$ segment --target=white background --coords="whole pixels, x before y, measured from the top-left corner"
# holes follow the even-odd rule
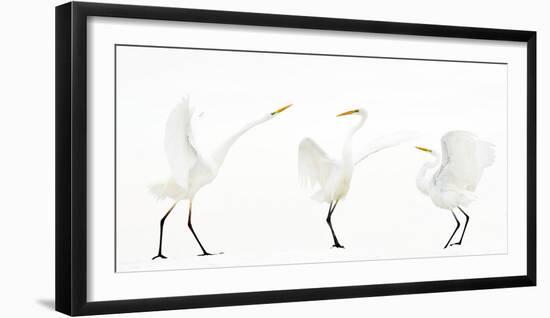
[[[332,57],[132,47],[117,47],[117,271],[308,263],[316,262],[496,254],[507,253],[508,172],[507,143],[507,65],[490,64]],[[173,200],[157,201],[147,190],[148,183],[168,176],[168,167],[163,145],[165,119],[186,90],[191,94],[191,102],[202,115],[194,135],[200,145],[220,142],[240,126],[291,101],[295,106],[274,119],[246,133],[232,148],[214,182],[201,190],[194,201],[194,224],[200,238],[210,252],[224,251],[223,255],[212,257],[197,257],[197,244],[185,227],[186,203],[179,204],[176,212],[167,219],[163,253],[170,259],[151,261],[158,248],[159,220]],[[466,209],[473,218],[463,246],[446,249],[442,248],[455,225],[450,212],[436,208],[415,186],[416,175],[421,165],[432,158],[412,147],[416,144],[439,149],[439,137],[451,129],[469,130],[494,143],[498,156],[495,164],[485,171],[477,193],[480,199]],[[353,137],[353,153],[360,153],[373,139],[402,130],[423,132],[418,138],[401,146],[378,153],[356,167],[349,195],[338,206],[333,219],[336,232],[346,250],[333,249],[329,229],[324,221],[328,204],[320,204],[310,198],[312,191],[301,189],[298,179],[297,162],[298,143],[306,136],[312,136],[334,158],[341,157],[342,141],[359,120],[358,116],[335,118],[336,113],[362,106],[370,113],[366,123]],[[99,126],[104,127],[113,121],[99,114],[96,119]],[[112,105],[99,102],[97,106],[111,109]],[[105,147],[105,142],[97,141],[99,147]]]
[[[10,316],[62,316],[51,311],[53,300],[53,209],[54,205],[53,98],[53,6],[61,2],[36,2],[12,5],[3,9],[2,29],[3,43],[1,64],[3,89],[2,94],[3,106],[0,126],[4,151],[2,159],[2,211],[6,216],[1,233],[4,247],[1,272],[3,305],[1,310]],[[202,2],[184,1],[161,1],[168,5],[233,10],[360,18],[400,21],[527,29],[539,30],[539,57],[546,53],[549,27],[543,23],[545,9],[542,3],[528,2],[510,4],[494,1],[482,3],[467,1],[454,8],[434,1],[418,1],[413,4],[405,1],[387,2],[376,6],[347,2],[321,4],[310,2],[275,1],[268,3],[256,3],[252,1],[235,1],[230,4],[219,1]],[[363,299],[195,310],[184,312],[189,316],[203,317],[223,314],[227,316],[277,316],[299,312],[312,312],[320,316],[331,316],[345,312],[350,315],[362,316],[369,314],[377,316],[410,314],[434,317],[444,314],[448,317],[458,317],[466,315],[484,315],[516,316],[521,314],[547,311],[544,300],[549,290],[543,268],[539,272],[539,287],[533,288],[464,292],[445,294],[418,295]],[[539,58],[539,87],[544,87],[544,78],[548,76],[545,61]],[[539,131],[539,163],[546,154],[547,149],[540,143],[548,129],[541,127]],[[148,317],[181,315],[181,312],[141,314]],[[543,179],[549,176],[542,166],[539,170],[539,189],[542,189]],[[539,233],[539,246],[546,245],[548,234]],[[548,225],[545,216],[539,213],[539,229]],[[541,90],[539,94],[539,105],[544,105],[548,95]],[[546,202],[540,190],[539,211],[544,211]],[[545,110],[539,106],[539,123],[547,116]],[[543,263],[547,255],[540,253],[539,265]]]

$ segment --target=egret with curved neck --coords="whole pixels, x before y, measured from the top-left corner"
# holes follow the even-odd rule
[[[417,188],[424,194],[430,197],[433,203],[438,207],[451,211],[456,223],[455,228],[444,247],[456,245],[461,245],[463,240],[470,217],[463,209],[476,199],[475,191],[484,170],[493,164],[495,157],[494,145],[488,142],[480,140],[472,133],[465,131],[450,131],[441,138],[441,155],[437,151],[423,147],[415,147],[419,150],[430,155],[431,160],[423,164],[417,175],[416,182]],[[455,210],[457,209],[465,216],[465,222],[460,238],[456,243],[451,243],[461,224]]]
[[[365,124],[368,114],[366,110],[362,109],[356,109],[338,114],[337,117],[352,115],[359,115],[360,118],[356,125],[353,126],[348,133],[343,145],[342,155],[340,162],[336,162],[333,173],[334,178],[324,190],[324,201],[329,203],[329,209],[326,221],[329,226],[334,242],[333,247],[340,248],[344,248],[338,240],[332,225],[332,215],[339,201],[345,197],[349,190],[354,168],[353,162],[352,143],[353,137],[358,130]]]
[[[326,221],[329,227],[333,240],[333,247],[340,248],[344,248],[336,236],[332,223],[332,216],[339,201],[345,198],[350,188],[354,168],[357,164],[380,150],[396,145],[401,141],[393,140],[385,140],[382,142],[367,145],[366,151],[363,151],[358,160],[354,160],[353,145],[353,137],[356,133],[365,123],[368,117],[368,112],[364,109],[360,108],[351,110],[338,114],[337,117],[349,116],[351,115],[359,117],[357,122],[352,126],[343,142],[342,152],[340,158],[330,158],[327,154],[316,142],[309,138],[303,139],[299,146],[299,171],[301,179],[307,185],[318,189],[311,198],[320,202],[328,203],[329,207]]]
[[[158,253],[153,259],[167,257],[162,254],[162,245],[165,220],[180,201],[189,200],[188,219],[188,227],[198,244],[202,252],[199,256],[209,255],[194,230],[191,222],[193,202],[194,197],[201,188],[214,180],[224,160],[233,144],[244,134],[254,127],[272,119],[292,105],[290,104],[248,122],[222,142],[210,153],[204,150],[196,141],[193,128],[200,116],[194,116],[194,109],[190,108],[189,98],[184,98],[170,114],[166,124],[165,137],[165,149],[171,172],[171,177],[165,182],[153,185],[149,190],[160,199],[172,198],[175,202],[160,220],[160,236]]]

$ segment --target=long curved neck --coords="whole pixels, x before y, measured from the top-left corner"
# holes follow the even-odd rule
[[[419,171],[417,175],[416,184],[417,182],[417,188],[422,192],[426,194],[428,193],[429,187],[433,173],[429,174],[429,172],[438,166],[440,162],[440,154],[434,151],[431,154],[433,158],[429,161],[423,164]]]
[[[360,114],[360,119],[358,123],[350,129],[345,140],[343,150],[342,157],[344,161],[349,160],[351,163],[352,159],[352,140],[355,133],[363,126],[366,121],[366,115],[364,114]]]
[[[254,127],[258,125],[267,121],[273,117],[269,114],[260,117],[247,123],[236,132],[228,137],[225,141],[220,144],[217,149],[213,152],[212,159],[216,164],[221,165],[227,154],[232,145],[245,133]]]

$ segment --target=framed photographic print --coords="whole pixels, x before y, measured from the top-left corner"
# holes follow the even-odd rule
[[[452,291],[536,285],[536,32],[524,31],[172,8],[72,2],[56,7],[56,310],[71,315],[81,315]]]

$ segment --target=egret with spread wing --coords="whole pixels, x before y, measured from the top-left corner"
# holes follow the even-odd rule
[[[162,244],[164,225],[165,220],[179,202],[183,200],[189,200],[188,221],[188,227],[196,240],[202,252],[200,256],[213,254],[208,253],[202,244],[194,230],[191,222],[193,198],[200,189],[214,180],[230,148],[241,136],[252,128],[271,119],[292,105],[287,105],[253,120],[246,124],[216,147],[213,151],[208,152],[203,150],[197,142],[194,134],[197,117],[190,105],[188,98],[184,98],[171,113],[166,124],[165,137],[165,149],[171,172],[171,177],[165,182],[153,185],[149,190],[160,199],[172,198],[175,202],[160,220],[160,237],[158,255],[152,258],[166,258],[162,253]]]
[[[354,109],[337,115],[337,117],[352,115],[359,116],[359,121],[352,127],[344,141],[341,158],[331,158],[316,142],[309,138],[303,139],[299,146],[299,173],[302,180],[307,186],[316,187],[317,191],[313,194],[312,198],[320,202],[325,202],[329,204],[329,208],[326,221],[330,229],[332,237],[334,242],[333,247],[340,248],[344,248],[337,239],[332,223],[332,216],[339,201],[343,199],[348,193],[355,165],[356,165],[373,154],[383,149],[394,146],[404,141],[410,137],[399,136],[398,138],[392,137],[381,138],[376,142],[372,143],[358,156],[354,159],[352,148],[352,139],[354,134],[363,126],[366,121],[368,114],[365,109]]]
[[[418,173],[416,183],[419,190],[424,194],[430,197],[434,204],[439,207],[451,211],[457,225],[444,247],[447,248],[461,225],[455,212],[457,208],[465,217],[465,223],[462,233],[458,242],[450,245],[461,245],[469,220],[469,216],[463,209],[476,199],[475,190],[485,169],[493,164],[495,157],[494,145],[488,142],[480,140],[472,133],[465,131],[452,131],[445,134],[441,140],[441,154],[435,150],[421,147],[416,148],[431,155],[433,160],[424,164]]]

